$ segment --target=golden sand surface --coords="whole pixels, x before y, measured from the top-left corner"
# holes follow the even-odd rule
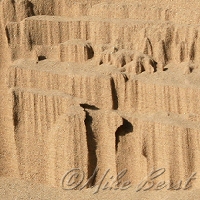
[[[200,199],[199,191],[200,187],[200,139],[199,135],[200,127],[200,11],[200,1],[168,0],[131,0],[127,1],[117,0],[84,0],[80,1],[62,0],[0,0],[0,199],[158,199],[168,200],[173,199]],[[72,189],[66,191],[64,187],[69,187],[71,182]],[[114,192],[117,181],[120,188]],[[82,176],[82,185],[77,185]],[[93,194],[98,185],[100,190]]]

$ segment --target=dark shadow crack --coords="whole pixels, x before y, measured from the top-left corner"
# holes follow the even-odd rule
[[[118,128],[115,133],[116,145],[115,144],[116,152],[118,151],[118,146],[120,142],[120,137],[122,137],[128,134],[133,132],[134,128],[133,130],[133,125],[127,120],[123,118],[123,124],[119,127]]]
[[[85,104],[80,104],[81,107],[85,109],[95,110],[99,110],[99,108],[93,105]]]
[[[88,155],[88,179],[93,176],[93,178],[91,179],[87,185],[87,187],[91,187],[94,186],[95,182],[96,176],[94,176],[93,175],[96,170],[97,164],[97,156],[96,152],[97,148],[97,143],[94,131],[92,130],[92,126],[93,120],[88,111],[85,110],[86,115],[85,122],[84,120],[85,124],[87,137]]]
[[[113,107],[112,105],[113,110],[117,110],[118,108],[118,97],[115,83],[113,78],[111,78],[111,89],[112,93]]]

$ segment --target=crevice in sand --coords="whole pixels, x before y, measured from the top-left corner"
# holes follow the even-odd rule
[[[8,43],[9,45],[10,43],[10,35],[7,25],[5,29],[6,36]]]
[[[114,79],[112,77],[111,80],[111,86],[112,94],[113,106],[113,110],[117,110],[118,108],[118,97],[116,88]]]
[[[132,124],[127,120],[123,118],[123,125],[122,125],[117,129],[115,133],[116,143],[115,147],[116,149],[116,153],[118,150],[118,145],[120,142],[120,137],[122,137],[130,133],[132,133],[134,128]]]
[[[85,104],[80,104],[81,107],[85,109],[98,110],[99,110],[99,108],[93,105]]]
[[[13,92],[13,102],[14,100],[13,109],[13,123],[15,130],[16,128],[19,123],[19,116],[18,118],[19,110],[17,108],[19,104],[19,100],[17,95]]]
[[[41,55],[39,56],[38,57],[38,61],[41,61],[47,59],[46,56]]]
[[[86,113],[85,124],[87,137],[88,153],[88,178],[90,178],[93,174],[97,166],[97,156],[96,152],[97,148],[97,143],[94,132],[93,131],[91,125],[93,121],[92,117],[90,116],[89,112],[84,109],[85,113]],[[94,179],[89,182],[90,186],[93,186],[95,182],[95,176]]]

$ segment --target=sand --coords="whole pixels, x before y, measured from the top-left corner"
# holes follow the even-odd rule
[[[66,0],[57,1],[53,0],[46,1],[38,0],[0,0],[0,163],[0,199],[165,199],[199,199],[200,181],[199,177],[200,151],[199,141],[200,121],[200,39],[199,34],[200,2],[196,0],[186,2],[182,0],[170,1],[166,0],[148,1],[144,0],[140,1],[134,0],[127,1],[93,0],[74,1]],[[79,171],[79,176],[73,176],[69,181],[74,181],[72,187],[77,184],[83,174],[84,178],[82,185],[77,185],[75,190],[64,190],[63,186],[66,182],[67,172],[73,172],[74,168]],[[118,186],[127,190],[112,190],[116,185],[115,178],[121,181]],[[137,192],[137,188],[148,178],[149,182]],[[93,194],[100,183],[98,194]],[[88,186],[80,190],[84,183]],[[103,190],[103,186],[108,186],[107,190]],[[179,191],[173,191],[175,187]],[[97,168],[98,172],[94,173]]]

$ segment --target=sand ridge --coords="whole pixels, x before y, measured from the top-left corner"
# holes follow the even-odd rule
[[[0,145],[0,173],[2,177],[1,182],[7,185],[2,190],[6,190],[14,179],[4,179],[3,177],[13,177],[17,179],[14,188],[31,191],[22,198],[30,198],[26,195],[35,195],[35,186],[26,186],[26,181],[48,185],[47,187],[58,187],[54,192],[50,193],[54,199],[58,193],[64,199],[66,194],[59,189],[64,174],[75,167],[83,170],[87,178],[91,177],[95,169],[100,169],[90,186],[95,186],[108,168],[113,177],[126,168],[127,172],[123,180],[128,179],[134,186],[153,170],[165,168],[166,172],[156,182],[163,179],[176,184],[179,180],[184,182],[195,172],[197,178],[193,181],[192,188],[197,196],[200,185],[199,176],[199,158],[200,85],[199,73],[200,51],[199,22],[200,16],[198,11],[200,7],[199,1],[195,0],[186,3],[181,0],[171,2],[167,1],[98,1],[74,1],[64,0],[58,1],[14,0],[0,0],[0,94],[0,130],[1,136]],[[171,199],[183,196],[181,192],[175,193],[165,192],[161,193],[151,193],[152,197]],[[81,199],[83,193],[86,199],[92,199],[87,189],[86,193],[72,191],[68,195],[74,195]],[[134,194],[135,198],[151,198],[146,194]],[[133,194],[127,190],[124,194],[128,197]],[[44,187],[45,194],[50,191]],[[104,194],[112,196],[115,192]],[[188,200],[191,193],[187,190]],[[106,181],[113,178],[107,177]],[[120,198],[123,193],[118,193]],[[102,199],[107,197],[97,196]]]

